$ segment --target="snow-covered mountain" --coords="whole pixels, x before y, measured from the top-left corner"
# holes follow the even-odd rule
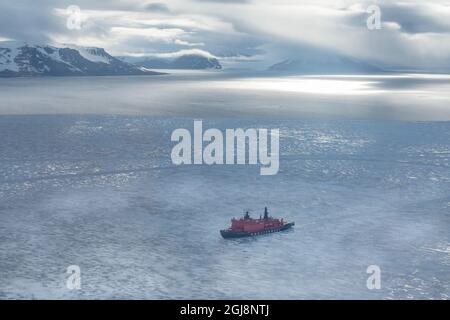
[[[339,59],[327,60],[293,59],[287,59],[279,63],[273,65],[268,69],[271,71],[276,71],[285,73],[302,74],[350,74],[373,73],[383,72],[383,70],[375,66],[358,61],[345,58],[337,58]]]
[[[59,47],[47,45],[31,45],[26,43],[13,41],[0,42],[0,77],[37,76],[91,76],[114,75],[135,75],[158,74],[158,73],[142,69],[138,67],[120,60],[110,55],[102,48],[65,45]]]
[[[220,63],[217,58],[196,54],[185,54],[178,57],[173,58],[149,57],[142,60],[138,60],[134,62],[135,65],[141,67],[153,69],[193,69],[197,70],[202,69],[221,69],[222,67]]]
[[[290,56],[285,58],[284,60],[271,66],[268,70],[272,72],[288,74],[358,74],[379,73],[384,71],[383,69],[367,61],[363,61],[356,58],[347,56],[331,50],[307,44],[293,48]]]

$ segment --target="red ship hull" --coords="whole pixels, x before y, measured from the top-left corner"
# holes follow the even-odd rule
[[[269,216],[267,207],[265,207],[264,212],[264,217],[260,216],[259,220],[251,218],[248,211],[246,213],[243,218],[235,219],[234,217],[231,221],[231,225],[229,229],[219,231],[223,238],[239,238],[259,235],[277,232],[289,229],[295,224],[294,222],[286,223],[281,219],[274,218]]]
[[[283,223],[273,227],[267,227],[260,229],[255,228],[254,230],[248,231],[237,229],[230,228],[225,230],[221,230],[220,232],[223,238],[227,239],[234,238],[240,238],[260,235],[277,232],[281,231],[286,230],[294,226],[295,225],[294,221],[289,223]]]

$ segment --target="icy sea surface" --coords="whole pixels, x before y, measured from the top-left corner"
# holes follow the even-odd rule
[[[413,119],[388,119],[374,111],[365,119],[351,119],[359,113],[351,111],[351,117],[304,117],[295,112],[283,118],[283,112],[295,110],[295,101],[306,110],[306,101],[331,109],[324,99],[370,110],[378,105],[392,116],[408,105],[420,106],[420,99],[405,100],[404,87],[412,86],[402,80],[388,80],[378,87],[367,84],[367,90],[399,90],[390,94],[376,92],[356,94],[365,87],[342,87],[330,96],[315,92],[314,83],[281,87],[289,91],[305,88],[311,92],[272,93],[285,98],[275,109],[279,117],[269,115],[272,102],[264,97],[270,89],[270,80],[257,80],[257,84],[247,82],[253,93],[239,91],[239,79],[219,84],[227,89],[221,95],[187,95],[183,85],[178,92],[179,105],[162,105],[170,98],[150,85],[148,105],[161,105],[160,113],[111,115],[75,114],[76,96],[81,96],[80,108],[89,109],[89,103],[98,103],[104,113],[120,111],[129,100],[131,110],[146,96],[143,82],[137,94],[124,77],[122,86],[131,89],[121,93],[131,100],[119,99],[117,79],[89,80],[74,79],[59,81],[18,79],[0,83],[0,109],[5,115],[0,116],[0,298],[110,299],[216,298],[321,299],[449,299],[450,292],[450,121],[421,121],[420,112],[432,116],[419,108]],[[193,121],[204,112],[204,128],[280,128],[280,172],[273,176],[260,176],[258,166],[173,166],[170,158],[172,129],[193,127]],[[266,205],[272,215],[297,222],[291,231],[240,240],[223,240],[218,231],[228,226],[231,218],[250,208],[254,216],[258,216]],[[78,265],[81,269],[81,290],[67,289],[67,266]],[[381,268],[381,289],[369,290],[366,285],[370,264]],[[435,96],[429,107],[438,112],[433,116],[446,120],[444,103],[449,97]],[[76,92],[57,89],[61,81],[79,83]],[[447,83],[422,84],[420,96]],[[104,95],[88,90],[88,81]],[[260,99],[268,104],[245,104]],[[240,117],[238,96],[243,99]],[[21,80],[25,94],[18,94]],[[27,115],[34,106],[36,115]],[[206,109],[209,100],[213,111]]]
[[[450,161],[450,123],[357,121],[334,120],[326,121],[208,119],[204,125],[218,128],[263,126],[281,128],[281,158],[279,175],[260,177],[258,167],[242,166],[173,166],[169,158],[171,146],[170,135],[174,127],[192,128],[192,119],[110,116],[2,116],[0,120],[1,149],[0,168],[0,296],[4,298],[352,298],[448,298],[450,291]],[[228,225],[230,218],[241,214],[243,209],[252,208],[258,216],[267,204],[273,215],[297,222],[293,231],[241,240],[223,240],[218,231]],[[81,271],[81,291],[71,291],[66,288],[66,267],[79,264]],[[366,267],[376,264],[382,269],[382,286],[381,290],[368,290]]]

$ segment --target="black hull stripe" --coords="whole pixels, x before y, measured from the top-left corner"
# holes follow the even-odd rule
[[[256,232],[246,232],[240,231],[242,232],[236,232],[225,230],[221,230],[220,232],[223,238],[238,238],[254,236],[266,234],[271,233],[278,232],[286,230],[290,228],[295,224],[293,223],[289,223],[280,228],[272,229]]]

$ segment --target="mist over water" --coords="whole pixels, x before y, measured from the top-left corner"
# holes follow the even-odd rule
[[[445,76],[388,76],[251,78],[207,73],[154,77],[114,77],[47,79],[12,79],[0,81],[0,225],[0,298],[267,298],[271,299],[334,298],[391,298],[444,299],[450,296],[450,183],[450,123],[436,120],[449,120],[448,93],[449,79]],[[280,128],[280,172],[273,176],[259,176],[259,166],[173,166],[170,159],[172,131],[177,128],[192,128],[194,119],[201,117],[205,128]],[[297,222],[294,230],[241,240],[223,240],[218,231],[228,226],[230,219],[250,208],[252,216],[259,216],[266,205],[273,216]],[[73,264],[81,266],[81,290],[68,290],[66,268]],[[368,265],[378,265],[381,269],[381,290],[369,290],[366,286]]]
[[[179,72],[171,75],[122,77],[84,77],[0,79],[0,114],[115,114],[202,117],[224,117],[329,118],[437,121],[450,120],[450,77],[446,75],[395,74],[391,75],[351,76],[295,76],[275,77],[271,75],[259,76],[245,75],[229,72],[197,71],[199,72]]]

